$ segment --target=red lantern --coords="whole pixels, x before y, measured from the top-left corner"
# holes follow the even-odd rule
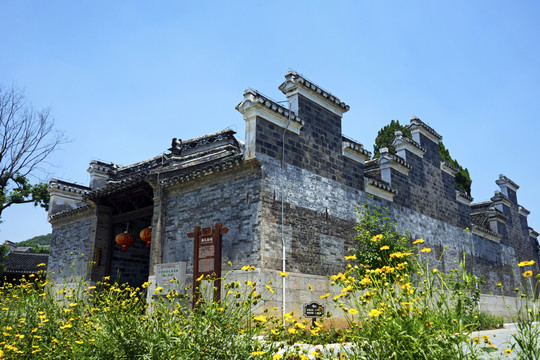
[[[118,234],[115,239],[115,240],[117,244],[122,246],[121,250],[123,251],[127,251],[129,246],[132,246],[135,242],[135,236],[131,234],[126,231],[126,232]]]
[[[141,230],[140,234],[139,234],[142,241],[146,242],[146,247],[149,248],[151,247],[151,237],[152,229],[153,228],[149,227],[142,230]]]

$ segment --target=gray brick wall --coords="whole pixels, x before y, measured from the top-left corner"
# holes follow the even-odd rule
[[[287,132],[285,139],[285,162],[327,178],[334,180],[360,190],[363,186],[363,165],[342,156],[342,146],[341,119],[336,115],[300,96],[299,104],[300,108],[299,115],[306,122],[300,131],[300,136]],[[282,151],[282,139],[283,129],[261,118],[257,118],[257,126],[256,153],[265,155],[281,161]]]
[[[74,277],[86,277],[91,254],[93,247],[92,237],[96,227],[96,217],[92,214],[74,220],[61,222],[53,224],[53,229],[51,237],[51,243],[48,270],[53,278],[58,279]]]
[[[266,245],[260,249],[264,260],[260,267],[281,270],[281,192],[284,194],[285,235],[287,250],[287,270],[314,275],[326,275],[342,271],[345,264],[343,258],[349,248],[355,245],[353,226],[356,218],[355,207],[369,200],[369,196],[363,192],[353,189],[333,180],[312,173],[288,164],[282,170],[278,161],[267,156],[259,155],[265,175],[262,185],[263,190],[261,198],[263,224],[269,231],[261,231],[262,241]],[[516,284],[513,272],[520,274],[517,263],[523,260],[538,259],[532,249],[524,249],[522,254],[511,246],[494,242],[466,231],[464,226],[453,224],[421,214],[411,209],[374,198],[372,201],[379,206],[389,206],[391,218],[396,221],[398,229],[403,233],[410,233],[412,239],[424,238],[427,245],[434,250],[428,257],[434,265],[441,257],[440,268],[446,272],[457,267],[465,252],[467,269],[479,276],[484,275],[487,281],[485,292],[500,293],[495,283],[503,281],[509,296]]]
[[[242,176],[234,173],[226,174],[219,174],[215,177],[207,178],[195,184],[169,191],[166,208],[165,225],[163,236],[163,263],[183,261],[188,263],[187,273],[193,273],[193,239],[188,237],[187,233],[193,231],[194,225],[205,226],[213,226],[217,221],[230,228],[229,232],[223,236],[222,250],[224,269],[227,261],[231,261],[236,269],[248,264],[258,266],[260,258],[260,244],[258,232],[261,222],[259,215],[261,178],[261,173],[246,173]]]
[[[355,244],[353,228],[356,216],[354,207],[368,200],[369,196],[362,191],[363,166],[357,163],[351,164],[341,154],[341,145],[337,146],[333,139],[337,139],[340,129],[335,121],[340,119],[307,100],[301,98],[299,111],[306,122],[299,135],[286,133],[286,152],[284,169],[280,168],[281,129],[261,119],[257,122],[257,158],[261,161],[264,175],[261,196],[262,224],[272,231],[262,232],[262,266],[267,269],[281,269],[281,254],[275,249],[281,249],[281,193],[284,197],[285,238],[287,245],[287,270],[316,275],[323,275],[343,270],[343,254]],[[441,170],[437,144],[421,135],[420,141],[426,152],[423,159],[408,152],[407,160],[413,167],[407,176],[392,169],[392,186],[398,190],[398,194],[391,203],[375,198],[373,202],[382,206],[388,206],[392,217],[402,232],[409,232],[413,239],[422,237],[434,250],[429,257],[434,263],[441,257],[440,267],[446,271],[455,268],[465,252],[467,268],[477,275],[484,275],[488,283],[484,291],[498,293],[497,281],[503,281],[508,292],[517,284],[514,273],[520,274],[517,264],[521,260],[539,259],[536,250],[525,234],[528,229],[526,220],[519,216],[516,209],[505,209],[505,215],[509,217],[507,224],[499,226],[503,239],[500,244],[464,230],[471,227],[470,207],[456,201],[454,178]],[[331,139],[325,143],[320,139]]]

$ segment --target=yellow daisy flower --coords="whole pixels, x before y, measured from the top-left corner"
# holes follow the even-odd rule
[[[375,309],[373,309],[367,314],[371,317],[378,317],[382,312],[382,311]]]
[[[373,242],[376,242],[381,240],[383,236],[382,234],[378,234],[380,235],[375,235],[372,239]]]

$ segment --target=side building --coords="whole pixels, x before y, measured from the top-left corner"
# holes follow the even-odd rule
[[[155,264],[186,262],[188,279],[193,270],[193,242],[187,235],[195,225],[208,226],[221,222],[230,229],[223,239],[223,270],[227,272],[229,260],[237,270],[244,265],[255,265],[259,285],[271,279],[276,289],[281,286],[278,270],[291,272],[283,291],[276,291],[276,304],[292,310],[300,300],[320,300],[319,296],[331,290],[326,276],[343,270],[348,249],[355,246],[355,207],[368,201],[387,208],[401,231],[423,238],[434,251],[434,259],[441,257],[444,271],[456,267],[454,260],[466,254],[468,268],[477,275],[485,275],[488,285],[484,291],[497,291],[495,283],[502,280],[508,289],[514,289],[518,261],[535,259],[538,272],[537,232],[528,226],[527,216],[529,212],[517,202],[518,185],[502,174],[496,181],[499,189],[489,201],[474,204],[472,197],[458,191],[454,184],[455,168],[440,159],[437,148],[442,136],[418,118],[412,118],[409,125],[412,139],[397,132],[393,143],[395,154],[383,148],[380,157],[374,160],[363,145],[342,134],[341,120],[350,107],[336,97],[292,70],[287,73],[280,89],[289,101],[291,107],[285,107],[252,89],[246,90],[242,101],[236,107],[246,122],[245,144],[238,141],[231,129],[185,141],[174,139],[168,153],[128,166],[92,161],[88,170],[91,178],[88,187],[53,179],[50,183],[51,202],[49,220],[53,228],[49,269],[59,278],[70,272],[96,281],[105,276],[135,285],[155,278]],[[126,252],[113,242],[117,234],[126,231],[135,234],[150,225],[153,229],[150,250],[139,240]],[[308,282],[316,291],[304,298]],[[242,278],[244,272],[236,271],[232,275]]]

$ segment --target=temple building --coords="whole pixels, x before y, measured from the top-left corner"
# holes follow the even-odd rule
[[[286,302],[287,309],[299,300],[308,282],[316,289],[310,296],[317,299],[331,288],[326,276],[344,270],[344,257],[355,244],[356,206],[369,201],[388,208],[391,216],[402,232],[424,238],[437,259],[444,252],[442,267],[447,270],[455,267],[454,260],[466,252],[470,269],[475,275],[484,275],[488,284],[484,291],[495,291],[495,284],[502,280],[511,290],[515,281],[513,273],[519,260],[534,260],[540,264],[537,246],[538,233],[527,224],[528,211],[517,202],[518,185],[503,174],[495,181],[499,188],[491,199],[477,203],[468,195],[457,190],[454,181],[457,169],[440,158],[438,148],[442,136],[416,116],[410,120],[411,139],[397,132],[393,144],[395,153],[383,148],[377,160],[362,144],[342,134],[341,120],[350,106],[296,72],[289,71],[279,88],[289,101],[290,106],[284,106],[252,89],[247,89],[236,108],[246,121],[245,143],[239,141],[232,130],[228,129],[189,140],[173,139],[168,152],[128,166],[92,161],[89,167],[90,185],[83,186],[56,179],[50,181],[51,198],[49,220],[53,228],[49,270],[61,277],[70,272],[96,281],[105,276],[135,285],[154,279],[157,264],[186,263],[187,284],[193,271],[193,240],[186,235],[196,226],[211,226],[218,221],[229,228],[222,245],[222,267],[227,271],[229,260],[237,271],[244,265],[253,265],[262,282],[272,279],[277,290],[281,286],[277,272],[284,269],[290,273],[285,292],[276,291],[276,303]],[[115,241],[116,236],[126,231],[135,236],[136,240],[125,252]],[[152,228],[150,247],[138,238],[140,230]]]

